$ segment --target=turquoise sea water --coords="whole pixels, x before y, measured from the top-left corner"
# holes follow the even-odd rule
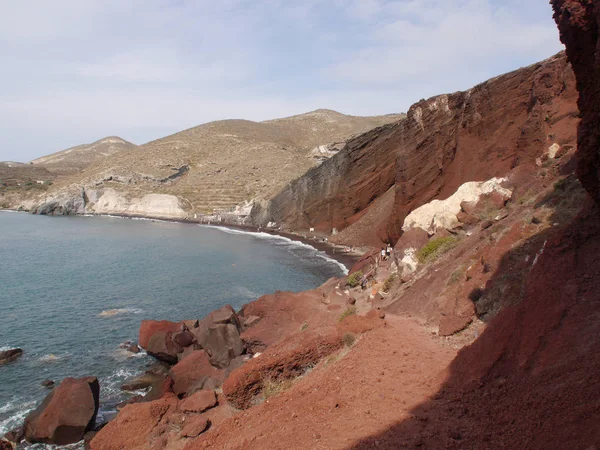
[[[101,380],[101,417],[114,409],[114,405],[127,397],[118,389],[124,380],[142,371],[151,359],[143,354],[132,357],[117,347],[126,340],[136,340],[140,321],[144,319],[165,319],[175,321],[202,317],[214,309],[229,303],[236,309],[266,293],[282,290],[298,291],[314,288],[329,278],[343,273],[340,265],[309,246],[269,235],[205,227],[195,225],[101,217],[46,217],[18,213],[0,212],[0,348],[21,347],[25,353],[18,361],[0,367],[0,436],[19,424],[27,413],[49,392],[39,384],[45,379],[59,380],[68,376],[95,375]]]

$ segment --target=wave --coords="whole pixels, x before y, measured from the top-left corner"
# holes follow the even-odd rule
[[[115,308],[117,309],[113,309],[105,310],[103,311],[98,314],[99,317],[112,317],[118,315],[126,314],[130,313],[135,314],[139,314],[143,312],[142,310],[133,308]]]
[[[22,424],[26,416],[35,408],[37,401],[20,402],[15,399],[0,407],[0,414],[4,415],[6,413],[11,414],[4,419],[0,420],[0,437],[9,431]]]
[[[338,266],[346,276],[348,273],[348,268],[343,264],[328,255],[322,251],[309,244],[283,236],[264,232],[254,231],[248,231],[230,228],[223,226],[201,224],[201,226],[215,229],[225,233],[237,235],[245,235],[254,237],[260,239],[270,240],[284,242],[289,245],[292,246],[304,248],[310,250],[313,255]]]

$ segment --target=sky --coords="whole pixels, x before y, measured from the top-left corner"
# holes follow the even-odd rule
[[[0,160],[24,161],[114,134],[138,144],[213,120],[239,118],[260,121],[326,108],[354,115],[371,115],[404,112],[419,99],[469,88],[489,78],[547,58],[562,49],[548,0],[55,0],[0,0]]]

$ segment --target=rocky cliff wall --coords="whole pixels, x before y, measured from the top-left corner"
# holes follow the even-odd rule
[[[292,182],[265,205],[255,207],[251,215],[252,223],[265,226],[270,221],[297,229],[313,227],[328,231],[334,228],[342,229],[353,223],[355,216],[365,210],[373,200],[384,194],[395,182],[395,136],[401,126],[401,121],[396,123],[374,129],[347,142],[346,147],[331,158],[320,165],[309,170],[306,174]]]
[[[442,199],[451,196],[464,182],[483,181],[505,174],[520,164],[532,163],[555,143],[561,147],[575,146],[577,117],[575,78],[563,52],[544,61],[492,79],[468,91],[438,96],[412,105],[405,120],[369,132],[348,143],[347,147],[328,161],[293,182],[265,206],[255,211],[251,219],[260,225],[272,221],[294,228],[344,229],[361,221],[378,198],[394,186],[394,208],[380,208],[378,221],[370,215],[369,222],[381,224],[375,227],[355,227],[358,231],[345,233],[343,240],[351,244],[372,244],[387,240],[395,240],[399,237],[404,219],[409,212],[435,198]]]
[[[600,2],[589,0],[553,0],[554,18],[559,28],[561,40],[566,46],[568,58],[574,70],[577,81],[577,87],[580,94],[578,102],[582,119],[578,129],[579,162],[577,172],[578,178],[597,203],[600,203],[600,41],[598,32],[600,27]]]

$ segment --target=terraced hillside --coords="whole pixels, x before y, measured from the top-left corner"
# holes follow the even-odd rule
[[[114,203],[131,205],[149,194],[168,195],[170,204],[179,207],[178,217],[227,212],[250,202],[270,199],[289,182],[338,152],[350,138],[379,126],[400,120],[404,115],[390,115],[371,117],[348,116],[331,110],[318,110],[305,114],[263,122],[240,120],[227,120],[208,123],[138,146],[126,146],[113,154],[97,159],[79,173],[72,174],[57,181],[53,190],[55,197],[68,198],[70,194],[78,195],[82,188],[95,191],[90,196],[98,200],[106,191],[110,192],[111,202],[91,200],[95,205],[102,204],[102,212],[119,213]],[[159,211],[140,210],[136,208],[136,214],[161,215]],[[48,157],[35,162],[47,165],[52,161]],[[54,213],[54,208],[46,209],[46,213]],[[90,203],[84,200],[86,207],[90,208]],[[132,213],[130,208],[121,212]]]

